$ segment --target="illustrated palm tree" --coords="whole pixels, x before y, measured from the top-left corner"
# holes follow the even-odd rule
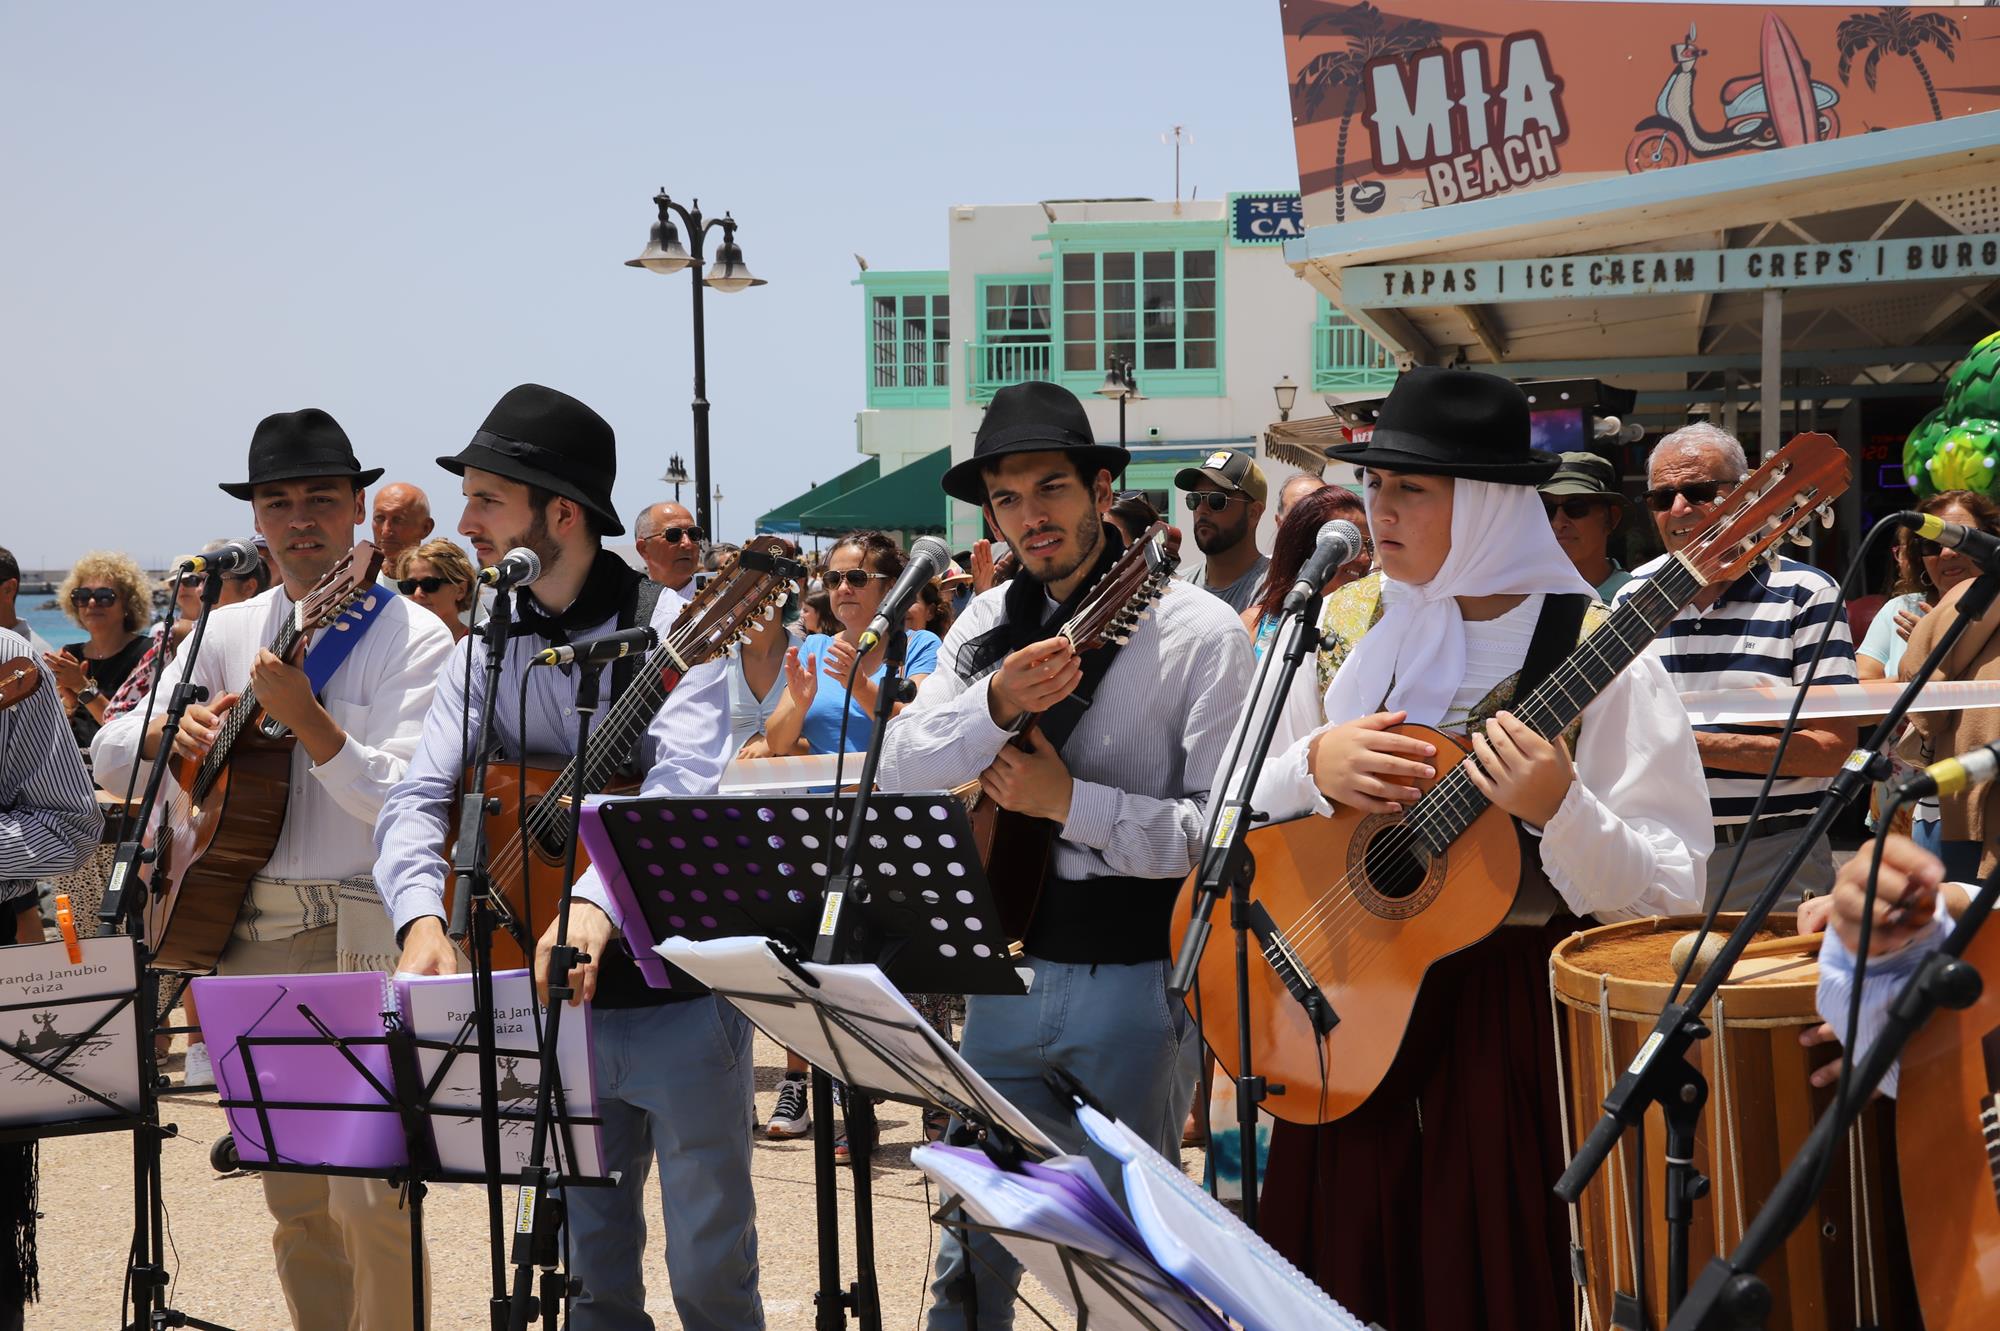
[[[1302,39],[1317,30],[1330,28],[1350,38],[1345,48],[1318,55],[1301,70],[1293,86],[1293,97],[1302,120],[1310,120],[1329,94],[1339,91],[1344,97],[1337,144],[1334,182],[1336,222],[1344,221],[1346,204],[1345,167],[1351,122],[1365,85],[1370,64],[1381,59],[1406,57],[1441,44],[1439,26],[1426,20],[1402,19],[1394,22],[1373,4],[1364,0],[1356,5],[1312,18],[1302,25],[1297,35]]]
[[[1854,13],[1837,26],[1836,37],[1839,53],[1838,73],[1843,84],[1849,83],[1853,58],[1865,49],[1868,53],[1862,69],[1868,88],[1876,90],[1879,65],[1885,54],[1911,59],[1929,98],[1934,120],[1942,120],[1942,111],[1936,88],[1921,55],[1921,47],[1932,44],[1947,60],[1955,61],[1955,43],[1961,33],[1957,21],[1937,13],[1921,13],[1905,8],[1884,8],[1872,13]]]

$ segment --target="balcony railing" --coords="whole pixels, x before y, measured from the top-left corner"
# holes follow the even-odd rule
[[[1397,368],[1394,356],[1363,328],[1343,320],[1338,322],[1322,322],[1314,328],[1314,365],[1313,392],[1320,393],[1388,392],[1396,380]]]
[[[1034,380],[1052,380],[1053,353],[1051,341],[1045,339],[998,342],[971,341],[966,344],[966,381],[968,401],[987,402],[1000,388]]]

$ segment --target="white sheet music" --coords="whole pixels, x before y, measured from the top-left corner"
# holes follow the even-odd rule
[[[530,1021],[531,978],[526,970],[509,970],[494,974],[495,1038],[500,1119],[500,1167],[503,1174],[517,1175],[529,1159],[537,1087],[541,1073],[540,1045]],[[433,1113],[430,1122],[440,1165],[450,1173],[485,1174],[478,1113],[479,1087],[476,1034],[466,1034],[460,1053],[419,1046],[418,1065],[427,1086],[451,1060],[429,1102],[434,1109],[465,1108],[464,1117]],[[395,984],[407,1027],[418,1040],[449,1043],[460,1038],[472,1006],[472,975],[396,977]],[[597,1111],[590,1052],[589,1008],[585,1006],[565,1010],[558,1034],[558,1076],[565,1093],[564,1107],[570,1117],[594,1115]],[[604,1177],[600,1132],[595,1126],[571,1125],[576,1160],[565,1162],[571,1177]],[[556,1164],[557,1129],[553,1125],[544,1164]]]
[[[1177,1163],[1167,1161],[1128,1128],[1088,1107],[1078,1109],[1078,1122],[1097,1145],[1122,1163],[1129,1210],[1155,1261],[1249,1331],[1303,1331],[1306,1327],[1332,1331],[1365,1331],[1364,1325],[1323,1292],[1272,1247],[1186,1177]]]
[[[108,937],[81,941],[82,962],[72,966],[63,942],[0,948],[0,1004],[13,1009],[0,1015],[0,1042],[45,1064],[62,1055],[57,1071],[133,1113],[139,1109],[139,1068],[135,1013],[130,1000],[94,1034],[84,1035],[120,998],[130,999],[136,987],[135,955],[130,938]],[[112,1116],[114,1110],[11,1056],[0,1053],[0,1126],[61,1123]]]
[[[910,1005],[898,989],[872,964],[825,966],[807,962],[801,966],[819,985],[809,984],[775,955],[765,939],[745,937],[697,941],[668,938],[655,949],[659,955],[726,997],[768,1036],[817,1066],[861,1089],[949,1108],[952,1101],[973,1106],[980,1114],[1041,1153],[1052,1156],[1058,1148],[1028,1118],[997,1093]]]

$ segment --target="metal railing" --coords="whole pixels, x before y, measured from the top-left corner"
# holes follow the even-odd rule
[[[966,380],[968,401],[979,402],[988,401],[999,388],[1033,380],[1050,380],[1053,376],[1053,341],[1048,339],[1009,341],[970,341],[966,343]]]
[[[1397,378],[1397,366],[1393,355],[1363,328],[1343,320],[1338,322],[1321,322],[1314,328],[1314,362],[1313,391],[1317,393],[1352,392],[1388,392]]]

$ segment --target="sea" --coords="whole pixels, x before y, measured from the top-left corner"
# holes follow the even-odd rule
[[[40,601],[47,599],[45,595],[23,595],[18,598],[16,609],[21,618],[44,639],[56,646],[85,640],[88,635],[84,630],[71,621],[60,608],[39,608]]]

